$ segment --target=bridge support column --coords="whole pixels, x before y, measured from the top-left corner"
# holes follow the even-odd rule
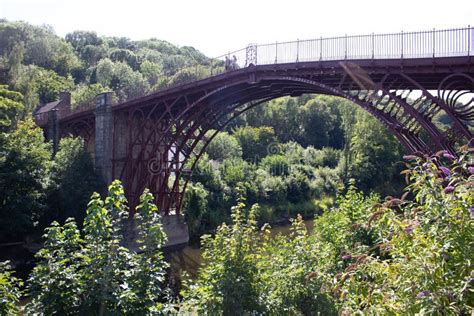
[[[111,93],[103,93],[98,95],[96,100],[95,121],[95,165],[96,171],[100,174],[107,185],[112,182],[112,162],[113,140],[113,115],[111,107]]]
[[[58,118],[57,115],[57,111],[58,110],[54,109],[47,113],[48,115],[48,124],[47,137],[51,142],[52,140],[52,145],[53,155],[55,155],[58,150],[60,137],[59,124]]]

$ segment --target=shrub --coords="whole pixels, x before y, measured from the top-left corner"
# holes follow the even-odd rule
[[[474,196],[472,193],[473,167],[468,164],[472,159],[472,152],[461,154],[458,160],[449,153],[443,152],[431,158],[414,156],[406,157],[414,162],[405,174],[410,183],[406,189],[413,201],[388,197],[383,204],[375,208],[365,224],[378,238],[374,248],[380,250],[374,253],[363,252],[357,259],[352,255],[351,265],[337,277],[336,294],[341,312],[346,313],[393,314],[449,314],[468,315],[473,313],[472,267],[474,247],[472,236],[474,232],[473,213]]]
[[[268,172],[273,176],[279,176],[288,175],[290,171],[290,167],[288,162],[285,156],[281,155],[272,155],[265,157],[261,162],[261,166]]]
[[[22,293],[20,289],[22,283],[19,279],[14,276],[10,265],[8,261],[4,262],[0,262],[0,315],[17,315],[19,311],[17,307]]]
[[[44,247],[37,254],[38,263],[30,276],[29,289],[32,300],[27,307],[28,312],[35,314],[84,314],[93,315],[116,314],[142,314],[163,312],[165,308],[162,303],[164,292],[162,288],[165,276],[166,265],[160,250],[166,239],[162,229],[156,206],[152,203],[153,197],[148,191],[144,192],[136,209],[137,215],[136,219],[138,234],[137,245],[140,253],[122,247],[126,242],[124,234],[127,228],[128,211],[123,190],[120,182],[116,180],[109,187],[109,196],[103,201],[97,193],[93,194],[89,203],[82,236],[73,219],[68,219],[62,227],[55,221],[46,230]]]
[[[201,267],[198,279],[193,283],[184,294],[186,301],[182,308],[185,311],[194,311],[200,314],[242,315],[248,313],[261,311],[258,290],[258,280],[259,274],[256,268],[255,240],[258,236],[257,223],[256,219],[258,207],[254,206],[247,215],[246,213],[244,201],[240,196],[238,205],[232,209],[232,226],[222,224],[218,229],[214,237],[207,235],[202,237],[203,258],[206,264]]]

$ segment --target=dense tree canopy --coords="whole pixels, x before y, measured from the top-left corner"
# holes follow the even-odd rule
[[[185,46],[180,48],[167,42],[154,39],[139,41],[133,41],[127,38],[100,37],[93,31],[75,31],[62,38],[56,35],[50,26],[34,26],[24,22],[12,22],[0,20],[0,66],[9,70],[8,84],[25,95],[26,111],[31,113],[38,104],[56,100],[60,91],[69,91],[76,95],[84,92],[84,87],[98,83],[102,85],[103,90],[113,90],[121,101],[141,95],[168,85],[187,81],[204,76],[207,72],[201,65],[209,65],[209,59],[194,48]],[[165,76],[176,76],[166,80]]]

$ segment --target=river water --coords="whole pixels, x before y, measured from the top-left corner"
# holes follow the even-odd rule
[[[175,278],[180,279],[181,272],[186,272],[191,278],[195,278],[198,274],[199,267],[202,263],[202,257],[201,250],[198,245],[188,245],[181,248],[168,251],[165,253],[165,257],[170,264],[171,272]],[[279,234],[286,235],[290,235],[290,229],[291,225],[289,222],[287,225],[282,225],[273,227],[270,229],[272,237]],[[314,221],[311,219],[304,221],[309,233],[313,230]]]

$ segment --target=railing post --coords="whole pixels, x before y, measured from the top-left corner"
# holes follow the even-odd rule
[[[432,32],[433,36],[432,39],[433,43],[433,58],[435,58],[435,29],[434,27]]]
[[[345,34],[345,52],[344,59],[347,60],[347,34]]]
[[[296,62],[299,62],[299,39],[297,39],[297,51]]]
[[[278,61],[277,56],[278,58],[278,41],[276,41],[275,48],[275,63],[276,65]]]
[[[471,27],[472,26],[468,25],[468,56],[470,56],[471,36]]]
[[[255,65],[258,65],[258,44],[255,44]]]
[[[403,44],[403,29],[401,32],[401,59],[405,58],[404,57],[404,54],[403,47],[404,49]]]
[[[375,35],[376,34],[372,33],[372,59],[374,59],[374,53],[375,39]]]
[[[321,36],[320,39],[320,61],[322,61],[322,56],[323,52],[322,54],[323,48],[323,40]]]

